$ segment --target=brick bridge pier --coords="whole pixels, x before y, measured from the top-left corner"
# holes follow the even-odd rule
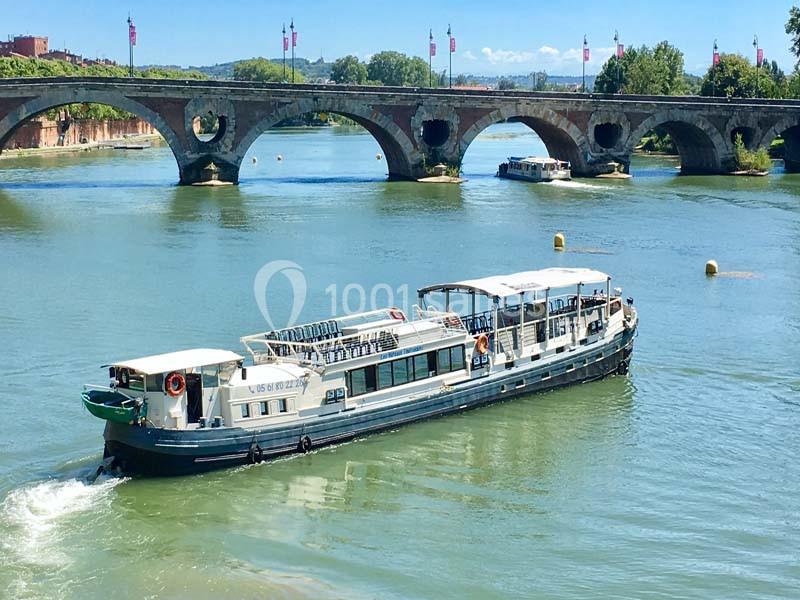
[[[551,156],[571,161],[574,176],[591,177],[618,169],[628,171],[633,150],[647,132],[659,126],[670,134],[679,150],[682,173],[703,174],[727,173],[734,169],[733,141],[738,132],[749,147],[767,146],[777,135],[785,138],[786,170],[800,172],[800,101],[522,92],[322,85],[255,84],[243,82],[97,78],[0,79],[0,149],[20,125],[45,110],[71,103],[100,103],[123,109],[150,122],[164,137],[177,159],[181,184],[192,184],[212,179],[237,184],[240,166],[247,151],[260,134],[284,120],[311,112],[340,114],[362,125],[373,135],[385,155],[390,179],[414,179],[425,176],[431,166],[440,162],[459,167],[470,143],[487,127],[503,121],[520,121],[538,133]],[[195,135],[195,120],[210,113],[219,118],[219,129],[212,139],[202,140]]]

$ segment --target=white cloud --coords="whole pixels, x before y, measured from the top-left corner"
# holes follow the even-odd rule
[[[462,53],[462,57],[468,60],[472,61],[477,60],[477,58],[472,51],[468,50],[467,50]]]
[[[534,57],[534,53],[527,51],[522,51],[495,49],[484,47],[481,52],[491,64],[517,64],[531,62]]]
[[[538,52],[540,55],[547,56],[558,57],[560,53],[558,49],[546,45],[539,48]]]

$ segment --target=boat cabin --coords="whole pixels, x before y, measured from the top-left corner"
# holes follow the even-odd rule
[[[569,162],[547,157],[509,157],[508,162],[500,164],[497,175],[500,177],[538,182],[542,181],[569,180],[571,176],[571,166]]]
[[[194,349],[122,361],[108,365],[110,382],[109,388],[119,395],[145,400],[147,408],[146,419],[156,427],[187,428],[213,424],[215,419],[219,425],[222,414],[219,399],[219,389],[228,383],[244,357],[226,350],[210,349]]]

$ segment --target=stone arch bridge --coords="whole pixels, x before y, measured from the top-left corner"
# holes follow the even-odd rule
[[[322,85],[255,84],[246,82],[108,78],[0,79],[0,149],[20,125],[41,112],[70,103],[103,103],[134,113],[158,128],[176,157],[182,184],[192,184],[210,179],[238,183],[240,165],[249,147],[260,134],[283,120],[311,112],[334,113],[348,117],[365,127],[375,138],[385,154],[390,178],[415,179],[426,175],[429,167],[440,162],[458,167],[470,143],[486,128],[502,121],[519,121],[531,127],[541,138],[551,156],[571,161],[574,176],[595,176],[619,168],[628,171],[632,153],[644,134],[658,126],[671,134],[681,155],[681,172],[699,174],[729,173],[733,168],[733,141],[738,132],[750,148],[767,145],[777,136],[785,138],[786,170],[800,171],[800,101],[775,100],[550,93]],[[194,134],[195,118],[211,113],[219,118],[219,129],[212,139],[203,140]]]

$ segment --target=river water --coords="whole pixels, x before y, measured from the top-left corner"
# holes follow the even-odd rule
[[[175,162],[167,147],[0,162],[0,598],[107,598],[248,598],[280,597],[397,598],[796,598],[800,592],[800,366],[800,177],[776,171],[768,178],[680,177],[669,158],[636,158],[633,180],[536,185],[495,179],[496,164],[509,154],[545,152],[538,139],[518,125],[493,126],[471,146],[464,165],[467,181],[460,186],[386,182],[379,148],[369,135],[334,129],[272,133],[259,138],[243,166],[240,187],[178,188]],[[103,423],[82,410],[79,393],[84,382],[104,382],[104,362],[200,345],[237,349],[239,336],[267,329],[252,283],[259,268],[277,259],[295,262],[308,284],[301,320],[372,304],[413,305],[415,287],[434,282],[557,265],[593,267],[610,272],[639,306],[641,324],[630,374],[423,423],[270,464],[175,479],[85,479],[101,461]],[[291,305],[287,280],[276,277],[265,292],[270,318],[279,325],[288,318]],[[702,270],[707,259],[716,258],[724,275],[708,280]],[[554,253],[551,236],[566,233],[568,252]]]

